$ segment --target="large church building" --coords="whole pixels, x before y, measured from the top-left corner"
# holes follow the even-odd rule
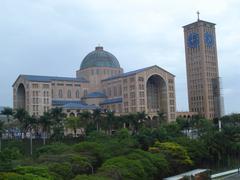
[[[76,77],[59,77],[49,76],[27,75],[20,75],[14,83],[13,86],[13,100],[14,108],[24,108],[32,115],[38,116],[54,107],[62,107],[65,113],[76,116],[82,111],[90,110],[91,111],[97,108],[114,111],[118,115],[140,112],[144,112],[152,118],[157,115],[158,112],[164,113],[165,119],[168,121],[174,121],[176,117],[175,83],[174,79],[174,75],[156,65],[124,73],[116,57],[103,49],[103,47],[98,46],[84,58],[79,69],[76,73]]]

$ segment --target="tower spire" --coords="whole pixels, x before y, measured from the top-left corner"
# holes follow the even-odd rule
[[[200,13],[201,12],[197,11],[197,18],[198,22],[200,19],[199,20]]]

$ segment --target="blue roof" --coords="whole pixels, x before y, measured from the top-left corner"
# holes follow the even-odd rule
[[[107,99],[100,103],[101,105],[108,104],[121,103],[122,101],[122,97],[118,98]]]
[[[142,72],[148,69],[150,69],[154,67],[155,67],[159,68],[168,73],[169,73],[169,72],[163,69],[156,65],[152,66],[136,70],[120,74],[118,74],[109,78],[103,79],[102,81],[112,80],[115,79],[129,76],[134,75],[138,73]]]
[[[67,104],[66,104],[62,107],[65,109],[78,109],[93,110],[99,108],[98,106],[94,105],[90,105],[78,103],[69,103]]]
[[[26,80],[31,81],[44,82],[59,81],[68,81],[83,82],[88,82],[87,80],[82,77],[80,78],[64,77],[51,76],[47,76],[31,75],[19,75],[25,78]]]
[[[55,106],[65,106],[63,105],[71,103],[78,104],[83,104],[83,102],[76,100],[52,100],[52,105]]]
[[[92,93],[88,93],[84,98],[106,98],[106,95],[104,93],[100,92],[90,92]]]

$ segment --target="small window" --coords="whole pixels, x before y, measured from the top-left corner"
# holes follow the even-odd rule
[[[58,93],[58,97],[61,98],[63,97],[62,89],[60,89]]]
[[[67,97],[70,98],[71,98],[71,90],[68,90]]]
[[[76,92],[76,98],[80,98],[80,94],[78,89]]]

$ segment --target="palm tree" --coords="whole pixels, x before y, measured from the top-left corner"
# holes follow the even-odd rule
[[[101,110],[99,109],[95,109],[93,112],[92,117],[93,115],[93,120],[96,125],[96,127],[97,131],[101,130],[101,117],[102,119],[101,114]]]
[[[74,133],[74,137],[77,137],[77,129],[79,128],[80,122],[80,117],[75,117],[73,116],[71,117],[72,116],[68,117],[65,119],[65,123],[66,127],[67,128],[71,129]]]
[[[90,123],[92,119],[90,118],[92,118],[92,114],[88,111],[83,111],[80,115],[80,116],[85,123],[88,124]]]
[[[53,136],[54,138],[59,140],[60,139],[64,136],[64,129],[63,122],[66,115],[63,113],[62,108],[57,107],[52,109],[51,109],[50,113],[51,115],[51,119],[53,127]]]
[[[25,130],[25,132],[29,131],[30,133],[30,155],[32,155],[32,130],[35,129],[36,129],[37,123],[37,118],[34,116],[28,116],[30,117],[26,118],[26,120],[24,124]]]
[[[45,146],[46,142],[46,139],[48,135],[47,134],[50,130],[50,128],[51,124],[52,126],[51,115],[49,112],[45,112],[41,117],[40,115],[39,122],[39,123],[42,129],[43,135],[43,143]]]
[[[112,133],[113,124],[115,120],[115,115],[113,111],[107,111],[106,114],[107,125],[110,136]]]
[[[29,115],[28,113],[25,109],[19,108],[21,109],[16,109],[16,110],[13,116],[14,116],[14,118],[18,120],[20,124],[21,135],[23,132],[24,132],[24,138],[26,134],[27,133],[22,130],[26,129],[24,128],[26,119],[30,116]]]
[[[14,115],[13,114],[13,109],[9,107],[5,107],[2,111],[1,113],[4,115],[8,116],[7,117],[8,125],[10,121],[10,116]],[[9,137],[9,128],[8,130],[8,139]]]
[[[160,111],[157,111],[158,119],[157,127],[158,125],[159,127],[159,125],[164,123],[165,121],[165,113]]]
[[[0,151],[1,153],[2,140],[2,136],[5,130],[4,126],[4,122],[2,121],[0,121]]]
[[[140,125],[140,126],[143,125],[146,119],[147,115],[145,112],[145,111],[141,112],[137,112],[137,118]]]

